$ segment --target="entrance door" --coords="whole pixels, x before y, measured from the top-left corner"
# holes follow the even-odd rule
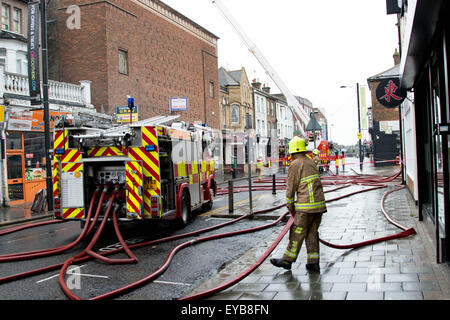
[[[8,192],[11,204],[19,203],[24,202],[24,163],[23,142],[21,133],[13,132],[8,132],[6,141],[7,145],[7,156],[6,154],[7,166]]]

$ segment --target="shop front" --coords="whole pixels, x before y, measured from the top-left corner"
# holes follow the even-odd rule
[[[45,141],[43,111],[11,111],[10,109],[5,135],[6,180],[10,207],[22,203],[29,203],[33,201],[36,193],[42,189],[46,189],[46,168]],[[63,114],[56,112],[51,112],[50,117],[50,127],[52,133],[54,120]],[[50,139],[52,146],[53,136],[51,132]]]

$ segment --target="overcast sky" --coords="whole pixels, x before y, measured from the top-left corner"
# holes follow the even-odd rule
[[[394,66],[393,54],[398,45],[398,34],[395,15],[386,15],[386,0],[276,0],[221,0],[230,12],[283,80],[293,94],[301,96],[311,101],[314,106],[323,109],[332,126],[331,139],[342,144],[357,144],[358,121],[357,115],[356,82],[367,86],[367,78],[384,71]],[[250,81],[255,78],[271,87],[273,93],[281,92],[265,73],[263,69],[222,15],[211,0],[162,0],[167,4],[214,34],[220,38],[218,43],[219,65],[229,70],[235,70],[245,67]],[[367,105],[371,106],[370,93],[367,89]],[[341,85],[354,86],[353,88],[341,89]]]

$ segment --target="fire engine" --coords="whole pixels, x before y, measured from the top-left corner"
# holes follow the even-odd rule
[[[154,219],[172,220],[183,226],[189,223],[191,212],[199,208],[211,209],[217,188],[215,180],[215,163],[208,151],[208,144],[211,140],[212,129],[204,126],[175,121],[180,116],[162,116],[115,126],[111,123],[96,123],[92,125],[72,115],[67,115],[55,124],[54,140],[53,193],[55,204],[55,219],[73,219],[85,221],[88,210],[97,210],[104,213],[108,204],[108,195],[115,191],[114,204],[119,221],[134,221]]]

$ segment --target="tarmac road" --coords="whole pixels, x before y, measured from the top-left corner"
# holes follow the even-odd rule
[[[201,243],[184,249],[177,254],[168,270],[154,282],[117,298],[123,300],[170,300],[178,298],[191,291],[198,285],[217,273],[223,267],[280,230],[283,224],[276,227],[253,233]],[[178,244],[188,240],[188,238],[172,242],[133,250],[138,259],[138,264],[116,265],[112,266],[104,263],[92,260],[75,267],[74,272],[81,273],[81,276],[66,275],[66,281],[74,288],[72,292],[85,300],[129,284],[147,276],[163,264],[169,251]],[[69,243],[76,239],[81,230],[79,222],[62,223],[30,229],[0,237],[0,253],[3,254],[55,247]],[[0,300],[63,300],[68,299],[59,287],[58,270],[52,272],[0,285]],[[127,226],[122,227],[123,236],[128,242],[133,243],[196,230],[224,222],[227,218],[216,218],[200,212],[187,227],[181,230],[174,230],[166,224],[150,225],[145,227]],[[56,263],[60,263],[77,254],[89,243],[85,241],[69,252],[56,256],[38,259],[4,263],[0,263],[0,277]],[[260,220],[245,220],[201,236],[250,228],[269,222]],[[118,241],[111,229],[101,237],[94,250],[105,251],[116,246]],[[226,195],[217,197],[211,212],[227,212],[228,199]],[[235,194],[235,201],[247,207],[248,192]],[[254,192],[256,202],[261,195],[270,191]],[[125,254],[118,254],[110,257],[125,258]],[[235,213],[240,213],[238,208]]]

